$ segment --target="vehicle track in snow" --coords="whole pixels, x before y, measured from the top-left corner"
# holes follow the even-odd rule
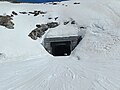
[[[10,75],[9,76],[5,75],[9,78],[6,78],[2,79],[3,75],[0,79],[0,85],[2,85],[2,87],[0,87],[1,90],[42,90],[77,90],[78,88],[81,90],[97,90],[99,87],[99,90],[119,90],[120,86],[120,75],[118,74],[120,67],[120,63],[117,61],[109,61],[109,62],[102,60],[103,61],[97,60],[90,61],[76,60],[75,58],[71,57],[62,57],[56,58],[52,57],[51,60],[47,59],[43,60],[39,59],[35,59],[28,61],[30,60],[25,61],[17,62],[2,64],[3,66],[4,67],[0,69],[7,70],[5,71],[13,70],[13,73],[9,72],[6,72]],[[9,64],[8,68],[5,67]],[[86,87],[83,86],[86,85]],[[4,70],[3,73],[5,72]]]

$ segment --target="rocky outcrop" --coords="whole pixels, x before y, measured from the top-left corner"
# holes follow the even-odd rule
[[[48,12],[46,12],[39,10],[38,11],[34,10],[36,11],[25,12],[23,11],[18,13],[23,14],[34,15],[34,16],[43,15],[47,13]]]
[[[76,24],[76,21],[71,18],[69,19],[71,20],[64,21],[63,24],[66,25],[70,23],[72,24]]]
[[[9,29],[14,29],[14,23],[10,20],[14,20],[10,17],[12,16],[7,15],[5,16],[1,16],[0,14],[0,25],[3,26],[4,26]]]
[[[14,15],[19,15],[14,11],[12,11],[13,16]]]
[[[48,4],[57,5],[60,3],[56,2],[51,2]]]
[[[46,14],[48,12],[39,11],[35,11],[33,12],[29,12],[29,14],[34,14],[32,15],[37,16],[41,14]]]
[[[48,26],[45,24],[40,24],[42,25],[37,26],[39,25],[35,25],[38,27],[33,30],[32,31],[28,36],[32,38],[33,40],[37,40],[38,36],[39,38],[46,32],[44,31],[48,30]]]
[[[80,2],[74,2],[74,4],[80,4]]]
[[[44,32],[46,31],[50,28],[54,28],[58,26],[59,25],[58,22],[50,22],[52,23],[42,24],[41,25],[37,24],[36,27],[38,27],[33,30],[31,30],[33,31],[29,33],[31,34],[27,35],[33,39],[33,40],[37,40],[37,38],[39,38],[46,33]]]
[[[45,24],[49,27],[47,28],[54,28],[58,26],[60,24],[57,22],[52,22]]]

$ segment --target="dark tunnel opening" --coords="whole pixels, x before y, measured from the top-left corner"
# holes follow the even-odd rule
[[[71,42],[69,41],[65,41],[63,42],[51,42],[52,51],[52,55],[55,56],[69,56],[71,53]]]

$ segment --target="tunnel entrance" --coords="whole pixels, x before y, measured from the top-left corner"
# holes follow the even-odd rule
[[[62,42],[51,42],[51,48],[52,46],[51,50],[52,48],[51,52],[52,50],[52,55],[55,56],[69,56],[71,53],[71,42],[69,41],[66,41]]]
[[[79,43],[82,39],[82,36],[71,36],[67,37],[55,37],[49,38],[51,37],[47,38],[44,38],[44,40],[43,45],[47,52],[53,55],[54,56],[69,56],[71,53]]]

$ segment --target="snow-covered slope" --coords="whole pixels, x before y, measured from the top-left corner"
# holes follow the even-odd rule
[[[10,15],[14,11],[19,14],[13,17],[13,21],[15,24],[15,30],[10,30],[0,25],[0,53],[3,53],[3,55],[0,55],[0,90],[120,90],[120,33],[119,28],[120,30],[120,10],[119,12],[120,6],[120,1],[118,0],[77,0],[72,0],[70,1],[61,2],[56,5],[48,4],[29,4],[25,3],[21,4],[13,4],[5,2],[0,2],[0,15],[6,15],[4,14]],[[41,24],[53,21],[55,21],[54,19],[47,19],[50,17],[54,18],[56,17],[60,17],[56,20],[60,23],[60,27],[63,28],[62,25],[63,22],[71,18],[75,20],[76,24],[72,26],[66,25],[70,30],[76,29],[79,30],[78,34],[84,34],[84,38],[82,40],[72,53],[70,56],[64,57],[54,57],[48,54],[45,50],[41,44],[44,36],[38,40],[35,41],[28,37],[28,34],[34,29],[36,24]],[[34,11],[35,10],[39,10],[48,12],[44,15],[40,15],[36,16],[18,13],[23,11],[28,12]],[[50,34],[48,33],[59,35],[59,31],[55,32],[49,29],[45,35]],[[68,32],[63,31],[68,35],[72,32]],[[81,4],[73,4],[76,2]],[[83,29],[79,27],[87,27]],[[61,29],[58,27],[54,29]]]

